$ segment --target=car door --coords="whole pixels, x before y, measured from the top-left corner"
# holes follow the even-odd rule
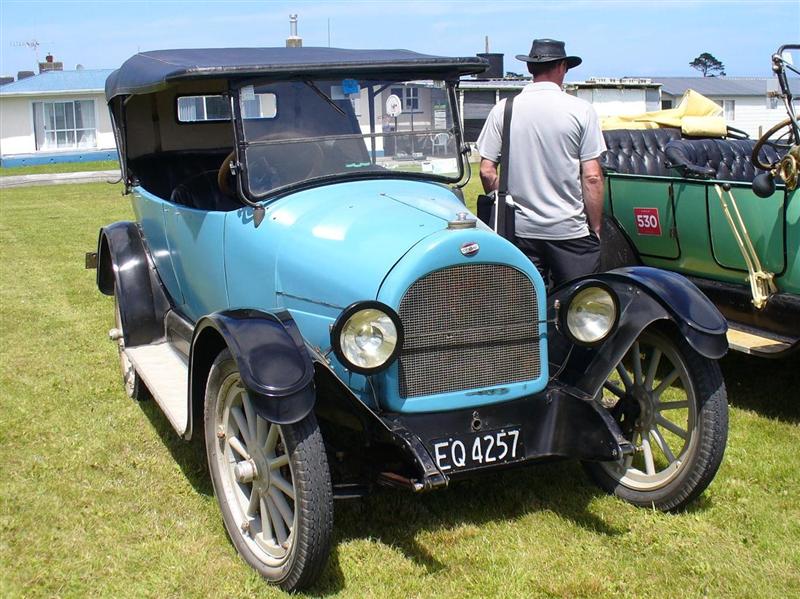
[[[621,225],[645,263],[650,259],[669,260],[677,260],[680,256],[680,249],[675,225],[676,213],[675,190],[672,182],[664,177],[646,177],[631,175],[617,174],[608,176],[608,197],[607,202],[617,222]]]
[[[202,316],[228,307],[225,279],[224,250],[224,226],[227,213],[201,210],[171,203],[165,214],[165,230],[175,274],[184,300],[183,314],[194,322]]]

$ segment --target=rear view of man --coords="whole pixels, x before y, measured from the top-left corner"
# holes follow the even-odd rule
[[[600,260],[599,240],[603,205],[603,179],[599,158],[606,148],[595,111],[590,103],[564,93],[562,87],[566,71],[577,66],[583,61],[578,56],[566,56],[564,42],[548,39],[536,39],[528,55],[517,55],[518,59],[526,62],[533,79],[513,101],[508,163],[508,191],[517,205],[515,243],[536,264],[546,282],[549,276],[556,285],[599,270]],[[476,143],[481,157],[480,176],[486,193],[498,189],[498,164],[500,160],[505,99],[493,108]]]

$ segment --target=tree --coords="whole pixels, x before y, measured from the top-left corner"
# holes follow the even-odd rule
[[[718,75],[725,77],[724,64],[713,56],[711,53],[704,52],[689,63],[689,66],[702,72],[703,77],[712,77]]]

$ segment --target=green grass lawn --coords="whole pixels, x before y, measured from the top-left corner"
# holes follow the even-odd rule
[[[119,169],[119,164],[117,160],[109,161],[76,162],[68,163],[57,163],[16,167],[0,167],[0,177],[9,176],[35,174],[79,172],[107,170]]]
[[[199,444],[181,442],[152,402],[137,404],[124,396],[114,347],[105,335],[112,324],[112,300],[96,291],[93,271],[84,270],[84,252],[94,250],[99,226],[132,215],[118,187],[100,183],[0,190],[0,498],[0,597],[246,597],[278,597],[283,593],[266,585],[238,556],[225,535]],[[564,462],[491,475],[422,497],[387,490],[361,501],[336,504],[334,548],[326,571],[311,595],[345,597],[800,597],[800,371],[797,359],[774,363],[733,354],[721,361],[732,407],[728,451],[716,480],[687,513],[669,515],[632,507],[591,487],[577,463]],[[46,200],[47,210],[31,210]]]

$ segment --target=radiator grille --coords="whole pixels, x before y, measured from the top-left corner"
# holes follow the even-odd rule
[[[500,385],[538,378],[540,370],[537,299],[533,285],[526,275],[509,266],[477,264],[457,266],[434,272],[417,281],[408,291],[400,303],[399,315],[405,329],[405,342],[399,359],[400,397],[407,398]]]

